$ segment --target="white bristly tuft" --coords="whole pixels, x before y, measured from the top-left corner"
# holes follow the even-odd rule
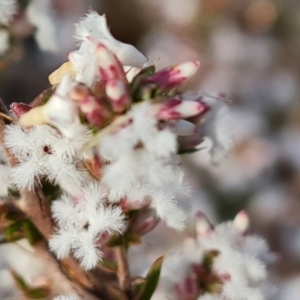
[[[53,202],[52,209],[53,217],[56,221],[58,226],[58,230],[52,237],[49,242],[50,249],[56,254],[59,259],[65,258],[72,250],[74,255],[80,262],[81,266],[85,269],[90,269],[94,268],[102,256],[101,247],[101,238],[102,234],[110,235],[121,231],[124,225],[124,217],[120,207],[114,207],[105,205],[105,193],[102,187],[96,184],[92,184],[85,187],[80,195],[76,195],[76,197],[72,197],[66,194],[59,199]]]

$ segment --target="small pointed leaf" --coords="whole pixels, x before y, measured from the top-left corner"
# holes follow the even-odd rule
[[[14,234],[16,234],[20,229],[21,231],[23,220],[20,221],[18,221],[8,226],[4,231],[4,235],[9,239],[13,238]]]
[[[152,296],[155,291],[159,280],[160,274],[161,269],[162,265],[165,255],[163,255],[157,259],[156,260],[152,265],[146,276],[146,282],[143,290],[139,299],[144,300],[150,300]]]
[[[24,231],[27,239],[30,244],[33,245],[40,241],[43,237],[41,234],[33,224],[32,222],[28,220],[24,220],[23,223],[22,228]]]
[[[28,289],[25,293],[26,297],[29,299],[46,299],[49,295],[49,291],[44,287],[38,287],[36,288]]]
[[[13,278],[17,286],[21,291],[26,292],[28,290],[28,286],[26,282],[25,281],[22,276],[19,275],[16,271],[12,270],[10,271]]]

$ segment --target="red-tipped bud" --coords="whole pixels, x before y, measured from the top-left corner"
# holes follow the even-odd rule
[[[130,221],[130,226],[129,224],[130,231],[137,234],[141,236],[149,232],[158,224],[159,220],[159,218],[158,218],[155,210],[151,208],[146,208],[137,212],[137,213]]]
[[[106,93],[107,97],[111,104],[113,111],[120,113],[127,109],[130,105],[131,101],[131,98],[128,91],[127,83],[122,80],[113,80],[115,79],[107,81],[105,88],[106,88]]]
[[[176,294],[178,297],[178,299],[196,299],[200,293],[200,290],[199,285],[197,282],[197,278],[196,278],[192,276],[187,276],[181,284],[177,283],[175,286],[175,290]]]
[[[97,127],[103,127],[111,117],[111,114],[107,108],[100,104],[97,100],[91,93],[87,87],[82,85],[77,86],[73,87],[69,94],[72,100],[78,102],[78,106],[80,110],[88,121],[88,122]]]
[[[26,104],[22,103],[15,102],[10,105],[10,108],[14,116],[18,119],[24,114],[28,112],[28,111],[32,109],[32,107]]]
[[[196,101],[186,100],[174,99],[170,99],[158,104],[154,104],[151,113],[159,120],[166,120],[164,121],[183,119],[192,117],[203,114],[207,110],[207,106],[203,102],[195,100]]]
[[[123,211],[124,212],[128,212],[132,210],[140,210],[148,208],[151,203],[151,200],[149,199],[144,199],[142,202],[140,199],[134,200],[131,199],[129,202],[129,199],[125,197],[121,199],[120,204]]]
[[[98,43],[96,53],[97,57],[97,61],[99,68],[99,74],[101,79],[105,82],[109,80],[118,79],[120,79],[126,81],[126,76],[123,67],[117,58],[111,51],[107,49],[105,45]]]
[[[89,96],[85,98],[79,103],[79,108],[80,110],[88,121],[91,124],[99,128],[101,128],[107,124],[108,120],[110,120],[111,116],[111,114],[107,108],[102,105],[99,104],[95,97],[91,96]]]
[[[146,79],[146,82],[149,82],[154,83],[160,87],[166,89],[171,89],[181,84],[189,78],[195,74],[195,73],[198,69],[200,65],[200,61],[190,61],[181,64],[163,69],[151,76]]]

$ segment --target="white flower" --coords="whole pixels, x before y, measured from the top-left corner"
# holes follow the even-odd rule
[[[263,259],[272,256],[269,252],[268,248],[265,242],[255,236],[245,234],[245,229],[241,231],[239,226],[240,220],[237,222],[229,222],[218,225],[214,230],[211,225],[198,227],[197,232],[197,238],[188,238],[180,251],[170,253],[166,258],[162,269],[161,278],[161,288],[164,288],[167,294],[173,295],[174,299],[184,300],[197,297],[197,299],[202,300],[218,299],[223,300],[258,300],[273,299],[268,297],[268,282],[266,266],[268,260]],[[207,281],[207,284],[216,285],[210,287],[219,293],[215,295],[210,294],[210,289],[204,290],[199,288],[199,283],[205,283],[209,275],[219,279],[214,282]],[[199,215],[200,221],[202,226],[206,219]],[[204,263],[209,259],[210,265]]]
[[[120,232],[123,227],[123,217],[121,208],[117,207],[110,207],[105,205],[105,192],[102,187],[95,184],[87,185],[83,190],[82,194],[72,198],[68,195],[63,195],[62,198],[53,202],[52,208],[53,218],[57,221],[58,229],[56,233],[50,240],[49,245],[51,250],[56,253],[57,257],[60,259],[67,257],[70,251],[73,251],[74,255],[80,262],[83,268],[87,269],[91,269],[95,267],[97,262],[101,260],[102,253],[100,247],[102,234],[111,234],[116,232]]]
[[[94,83],[97,73],[96,45],[100,43],[104,44],[110,51],[112,51],[123,65],[141,68],[148,59],[133,46],[129,44],[123,43],[115,39],[111,34],[107,26],[106,17],[98,15],[98,12],[91,11],[80,21],[75,25],[75,38],[78,42],[80,46],[79,50],[74,51],[69,54],[69,60],[71,61],[73,68],[76,73],[76,80],[85,84],[90,87]]]
[[[45,124],[49,124],[55,126],[64,136],[72,141],[77,139],[79,137],[85,137],[87,132],[87,127],[81,123],[80,119],[79,112],[78,104],[70,98],[69,93],[74,86],[75,86],[75,82],[71,79],[69,75],[65,75],[62,79],[61,83],[57,87],[54,93],[47,102],[46,104],[32,108],[31,110],[21,116],[19,120],[20,123],[23,127],[28,126]]]
[[[151,116],[150,111],[151,104],[145,102],[134,106],[123,118],[117,126],[111,125],[114,129],[107,134],[101,137],[98,148],[100,156],[109,161],[110,163],[104,167],[101,183],[108,188],[108,199],[112,202],[118,202],[126,198],[126,204],[135,206],[138,203],[142,204],[146,202],[151,202],[150,206],[156,210],[158,217],[165,221],[168,225],[179,230],[184,228],[186,217],[185,211],[180,206],[180,198],[186,195],[187,190],[183,182],[183,174],[178,166],[178,162],[176,158],[177,138],[175,134],[167,127],[159,129],[157,120]]]
[[[86,140],[84,137],[79,136],[77,140],[75,139],[71,142],[64,138],[53,128],[47,125],[36,126],[31,129],[24,129],[18,124],[13,124],[6,127],[5,132],[5,144],[10,150],[19,159],[19,164],[12,169],[10,177],[13,183],[19,188],[33,189],[35,182],[39,182],[41,176],[45,176],[51,181],[60,185],[65,191],[74,191],[79,190],[87,179],[87,174],[84,170],[77,168],[76,163],[78,159],[77,153]]]
[[[38,1],[31,1],[26,11],[27,17],[29,22],[36,27],[35,36],[37,42],[40,48],[45,51],[57,51],[57,40],[54,21],[52,7],[51,9],[52,1],[50,0],[40,0]]]
[[[83,135],[86,131],[86,127],[81,124],[79,116],[79,111],[76,103],[69,98],[68,94],[74,85],[74,83],[68,75],[63,77],[62,81],[57,88],[55,92],[48,101],[43,107],[43,110],[49,121],[49,123],[59,129],[64,135],[70,139],[74,139],[77,135]]]
[[[0,55],[2,55],[6,53],[9,48],[9,34],[7,30],[1,29],[0,30]]]
[[[0,0],[0,23],[4,25],[8,25],[12,19],[17,10],[17,1],[13,0]]]

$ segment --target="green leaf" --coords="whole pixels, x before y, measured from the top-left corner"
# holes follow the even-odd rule
[[[161,268],[165,255],[164,255],[160,257],[159,257],[152,265],[145,278],[146,282],[144,287],[139,298],[137,299],[144,300],[150,300],[152,296],[156,289],[159,280]]]
[[[33,245],[40,241],[43,237],[30,220],[24,219],[16,222],[15,222],[7,227],[4,231],[4,235],[7,241],[8,242],[12,242],[20,239],[26,237],[29,242],[32,246]]]
[[[7,239],[13,239],[14,234],[15,234],[19,231],[21,230],[23,222],[23,220],[21,220],[16,222],[15,222],[7,227],[4,231],[4,234]]]
[[[48,89],[43,92],[41,101],[39,105],[43,105],[46,104],[54,92],[53,88],[50,88]]]
[[[197,148],[185,149],[182,148],[182,149],[179,148],[177,152],[178,156],[179,155],[191,154],[199,151],[200,149],[201,151],[201,148]]]
[[[47,288],[43,287],[39,287],[35,288],[32,288],[27,290],[25,293],[26,298],[31,299],[44,299],[48,297],[49,296],[49,292]]]
[[[16,272],[16,271],[12,270],[10,271],[13,278],[17,286],[21,291],[26,292],[28,290],[28,286],[24,279]]]
[[[11,242],[15,242],[19,240],[24,239],[24,235],[20,233],[15,233],[12,237],[8,237],[2,236],[0,239],[0,244],[11,243]]]
[[[146,282],[146,280],[145,279],[141,277],[142,278],[137,278],[132,281],[131,282],[131,286],[134,296],[137,296],[141,294],[141,292],[145,286]]]
[[[11,197],[19,197],[20,195],[18,190],[12,187],[9,187],[8,190],[8,196]]]
[[[24,229],[25,235],[30,244],[33,245],[37,243],[38,242],[43,239],[43,237],[37,229],[33,224],[32,222],[28,220],[24,220],[22,226],[23,231]]]

